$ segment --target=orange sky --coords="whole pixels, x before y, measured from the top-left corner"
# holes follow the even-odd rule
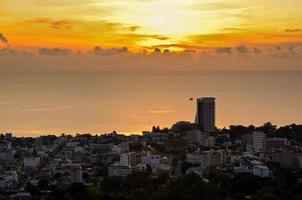
[[[299,70],[302,47],[302,13],[300,9],[302,5],[302,1],[296,0],[268,0],[264,1],[236,0],[142,0],[48,0],[0,0],[0,55],[5,55],[0,58],[1,69],[16,68],[8,64],[8,60],[14,58],[15,64],[26,63],[24,69],[29,65],[34,66],[41,65],[44,61],[56,63],[59,58],[44,58],[48,56],[72,56],[81,57],[81,62],[86,63],[97,62],[99,58],[91,58],[91,54],[105,56],[110,55],[118,58],[104,58],[100,60],[111,60],[107,64],[114,66],[121,66],[115,60],[124,59],[125,54],[129,56],[161,54],[165,53],[158,61],[160,65],[175,64],[177,69],[189,68],[182,63],[178,66],[175,62],[175,57],[184,57],[193,56],[190,60],[199,70],[202,62],[209,63],[201,68],[206,69],[215,64],[217,56],[229,57],[229,68],[238,69],[234,64],[236,59],[243,60],[242,55],[254,58],[256,63],[264,60],[271,66],[282,56],[284,65],[282,69],[292,69]],[[154,66],[153,58],[140,58],[142,62]],[[250,66],[247,59],[242,69],[261,68],[260,66]],[[126,69],[131,68],[133,60],[125,63]],[[67,69],[73,58],[65,58]],[[90,66],[91,69],[103,69],[103,67]],[[24,56],[35,56],[36,61],[32,58],[24,58]],[[166,56],[174,56],[172,60]],[[205,59],[199,58],[206,55]],[[134,58],[126,58],[130,60]]]

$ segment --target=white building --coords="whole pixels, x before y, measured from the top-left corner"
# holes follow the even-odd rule
[[[27,169],[35,169],[39,166],[40,162],[40,157],[26,157],[28,158],[24,158],[24,168]]]
[[[136,163],[136,153],[134,152],[128,152],[126,153],[122,153],[120,156],[120,163],[125,166],[134,166]]]
[[[224,163],[226,158],[225,156],[225,152],[222,150],[218,150],[216,151],[213,150],[209,151],[205,151],[201,153],[190,154],[186,154],[186,161],[193,164],[200,164],[201,168],[205,169],[206,168],[212,166],[222,166]]]
[[[129,142],[127,141],[123,142],[122,142],[118,144],[113,146],[111,150],[118,153],[119,154],[124,153],[128,151],[129,151]]]
[[[267,166],[263,165],[255,165],[253,168],[253,174],[256,176],[264,177],[268,177],[269,175],[269,168]]]
[[[148,155],[143,155],[142,158],[142,163],[148,165],[152,167],[150,168],[158,168],[161,162],[161,155],[157,154],[150,154]]]
[[[127,141],[123,142],[117,145],[120,149],[121,150],[121,154],[122,153],[129,151],[129,143],[130,142]]]
[[[202,155],[199,153],[189,153],[191,154],[186,154],[186,162],[194,164],[201,164],[202,159]]]
[[[75,146],[73,150],[74,154],[85,154],[86,152],[85,148],[82,146]]]
[[[266,146],[266,134],[264,132],[260,131],[254,131],[253,134],[253,148],[256,153],[263,152],[265,150]]]
[[[108,176],[111,177],[115,177],[113,176],[120,177],[125,177],[129,176],[132,172],[132,168],[127,166],[121,165],[120,163],[116,163],[114,164],[109,166],[108,169]]]

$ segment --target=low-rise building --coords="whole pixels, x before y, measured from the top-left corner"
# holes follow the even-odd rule
[[[159,167],[161,159],[161,155],[157,154],[150,154],[146,155],[143,155],[142,158],[142,163],[148,165],[152,167],[150,168],[155,168]]]
[[[124,153],[120,155],[120,162],[122,165],[129,166],[134,166],[136,163],[136,153],[134,152],[126,152],[128,153]]]
[[[267,138],[266,141],[266,148],[270,149],[274,149],[281,148],[285,147],[289,145],[287,138]]]
[[[115,163],[111,165],[108,168],[108,176],[111,177],[125,177],[129,176],[132,172],[132,168],[128,166],[121,165],[120,163]]]
[[[200,153],[189,153],[191,154],[186,154],[186,162],[193,164],[201,164],[202,156]]]
[[[267,166],[263,165],[255,165],[253,168],[253,174],[256,176],[264,177],[268,177],[269,175],[269,168]]]

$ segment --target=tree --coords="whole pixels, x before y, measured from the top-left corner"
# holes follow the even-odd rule
[[[47,190],[48,188],[48,180],[40,180],[38,183],[38,185],[41,191],[42,190]]]
[[[260,130],[266,133],[267,134],[269,135],[267,136],[273,137],[275,135],[276,129],[277,126],[272,124],[271,122],[267,122],[265,123],[261,126],[256,129],[259,130]]]
[[[89,200],[100,200],[103,194],[104,193],[102,193],[100,188],[93,186],[91,186],[87,188],[87,195]]]
[[[75,200],[81,200],[88,199],[87,190],[87,188],[81,183],[74,183],[72,184],[68,187],[68,188],[66,192],[69,194],[70,194],[71,198]]]

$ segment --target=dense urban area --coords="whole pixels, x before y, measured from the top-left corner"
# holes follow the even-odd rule
[[[258,127],[252,126],[232,125],[227,128],[217,129],[215,125],[215,98],[211,97],[197,99],[196,119],[194,123],[183,121],[176,122],[171,128],[153,127],[151,131],[144,131],[140,134],[127,136],[115,132],[97,135],[93,134],[79,134],[72,136],[65,133],[59,136],[51,135],[36,137],[14,137],[12,133],[2,133],[0,141],[0,199],[10,199],[77,200],[103,200],[112,199],[116,200],[191,199],[217,200],[222,199],[237,200],[241,199],[264,200],[302,200],[302,125],[293,124],[279,127],[268,122]]]

